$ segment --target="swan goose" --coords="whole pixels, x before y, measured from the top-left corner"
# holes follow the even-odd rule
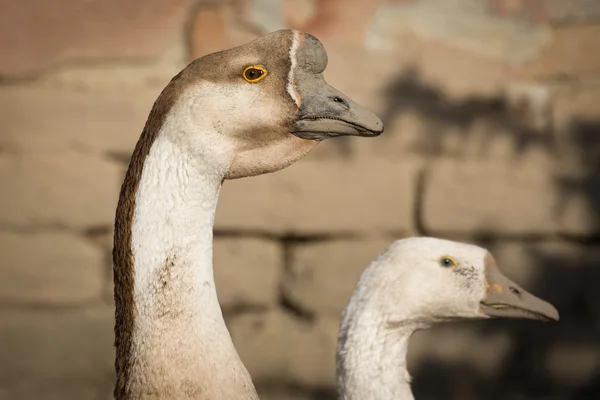
[[[532,295],[511,281],[500,272],[492,255],[485,249],[477,246],[434,238],[416,237],[396,241],[364,271],[342,316],[336,356],[336,363],[339,398],[343,400],[413,400],[406,360],[409,339],[415,331],[428,328],[433,324],[450,321],[491,318],[522,318],[546,321],[559,321],[558,311],[550,304]]]
[[[327,63],[326,50],[315,37],[298,31],[284,30],[266,35],[242,46],[201,57],[191,63],[172,79],[155,102],[134,151],[122,187],[116,213],[113,257],[114,265],[116,376],[115,399],[256,399],[257,395],[249,374],[239,358],[223,319],[214,284],[212,257],[212,230],[219,191],[223,181],[277,171],[298,160],[324,139],[344,135],[377,136],[384,130],[380,119],[325,82],[322,75]]]

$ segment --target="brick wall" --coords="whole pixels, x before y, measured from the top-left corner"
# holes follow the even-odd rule
[[[558,306],[562,320],[556,325],[500,321],[445,326],[417,334],[409,351],[416,398],[479,399],[588,399],[600,397],[600,104],[600,1],[594,0],[283,0],[207,1],[175,0],[0,1],[0,344],[0,399],[109,399],[113,380],[111,242],[114,211],[126,163],[156,96],[172,76],[194,57],[249,41],[261,33],[285,27],[301,28],[321,38],[329,53],[328,81],[381,115],[387,130],[379,139],[341,139],[324,143],[304,160],[276,174],[225,183],[216,221],[215,260],[219,296],[237,348],[265,399],[334,399],[334,351],[339,315],[362,269],[395,238],[423,233],[488,245],[509,277]]]

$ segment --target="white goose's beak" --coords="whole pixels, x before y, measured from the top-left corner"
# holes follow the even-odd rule
[[[499,318],[509,318],[530,319],[544,321],[559,321],[559,313],[553,305],[529,293],[503,275],[497,266],[493,257],[489,253],[485,261],[485,274],[486,294],[480,305],[480,309],[483,314],[490,317]]]

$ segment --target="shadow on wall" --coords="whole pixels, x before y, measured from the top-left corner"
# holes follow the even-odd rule
[[[526,242],[533,270],[539,271],[534,283],[527,286],[528,290],[553,303],[561,313],[561,322],[554,324],[545,324],[527,321],[487,321],[466,324],[480,337],[499,332],[509,336],[512,346],[493,375],[485,374],[469,363],[445,363],[431,357],[412,370],[415,398],[421,400],[442,398],[451,400],[540,399],[583,400],[600,399],[600,292],[594,283],[600,282],[600,237],[597,232],[600,225],[600,121],[573,120],[566,133],[567,145],[577,155],[575,163],[579,173],[574,177],[555,176],[555,189],[565,202],[572,196],[584,198],[593,216],[594,233],[586,237],[567,237],[553,238],[576,246],[577,251],[561,256],[538,245],[544,238],[517,239]],[[541,147],[559,160],[557,131],[550,125],[533,129],[527,104],[515,104],[504,97],[470,97],[456,100],[448,98],[441,89],[422,83],[417,71],[409,70],[391,83],[386,92],[387,106],[382,116],[386,127],[391,128],[399,115],[408,112],[418,115],[423,124],[410,150],[427,157],[447,156],[464,156],[446,149],[443,135],[451,128],[466,146],[476,135],[480,139],[479,156],[485,156],[497,135],[506,135],[514,145],[514,155],[521,155],[533,146]],[[474,241],[487,247],[493,252],[500,240],[491,236],[476,236]],[[564,142],[559,142],[562,154]]]
[[[387,102],[381,116],[387,130],[392,131],[398,118],[406,113],[415,113],[423,122],[418,137],[409,150],[427,156],[463,156],[462,151],[446,147],[444,137],[449,128],[459,135],[462,143],[467,143],[481,137],[479,151],[482,156],[486,154],[498,134],[511,136],[517,154],[535,146],[540,146],[549,151],[554,151],[555,138],[550,127],[535,128],[534,114],[530,104],[522,101],[515,101],[501,95],[487,96],[470,96],[459,99],[451,99],[440,88],[423,81],[417,69],[409,68],[388,85],[383,94]],[[383,142],[391,136],[382,137]]]

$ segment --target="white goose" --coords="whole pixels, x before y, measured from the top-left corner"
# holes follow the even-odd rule
[[[174,77],[157,99],[134,151],[122,188],[116,215],[113,253],[116,315],[115,333],[117,381],[114,392],[115,399],[256,399],[257,395],[249,375],[237,354],[223,319],[214,284],[212,260],[212,229],[219,191],[224,180],[273,172],[288,166],[310,151],[322,139],[341,135],[378,136],[384,129],[377,117],[326,83],[321,75],[327,64],[327,56],[322,44],[313,36],[296,31],[284,30],[264,36],[243,46],[209,55],[196,60]]]
[[[530,294],[504,276],[498,268],[492,255],[484,248],[462,243],[432,238],[418,237],[396,241],[364,271],[342,316],[336,359],[339,396],[341,400],[413,400],[406,360],[409,339],[416,330],[425,329],[436,323],[450,321],[499,317],[508,318],[525,318],[546,321],[559,319],[558,311],[550,304]]]

